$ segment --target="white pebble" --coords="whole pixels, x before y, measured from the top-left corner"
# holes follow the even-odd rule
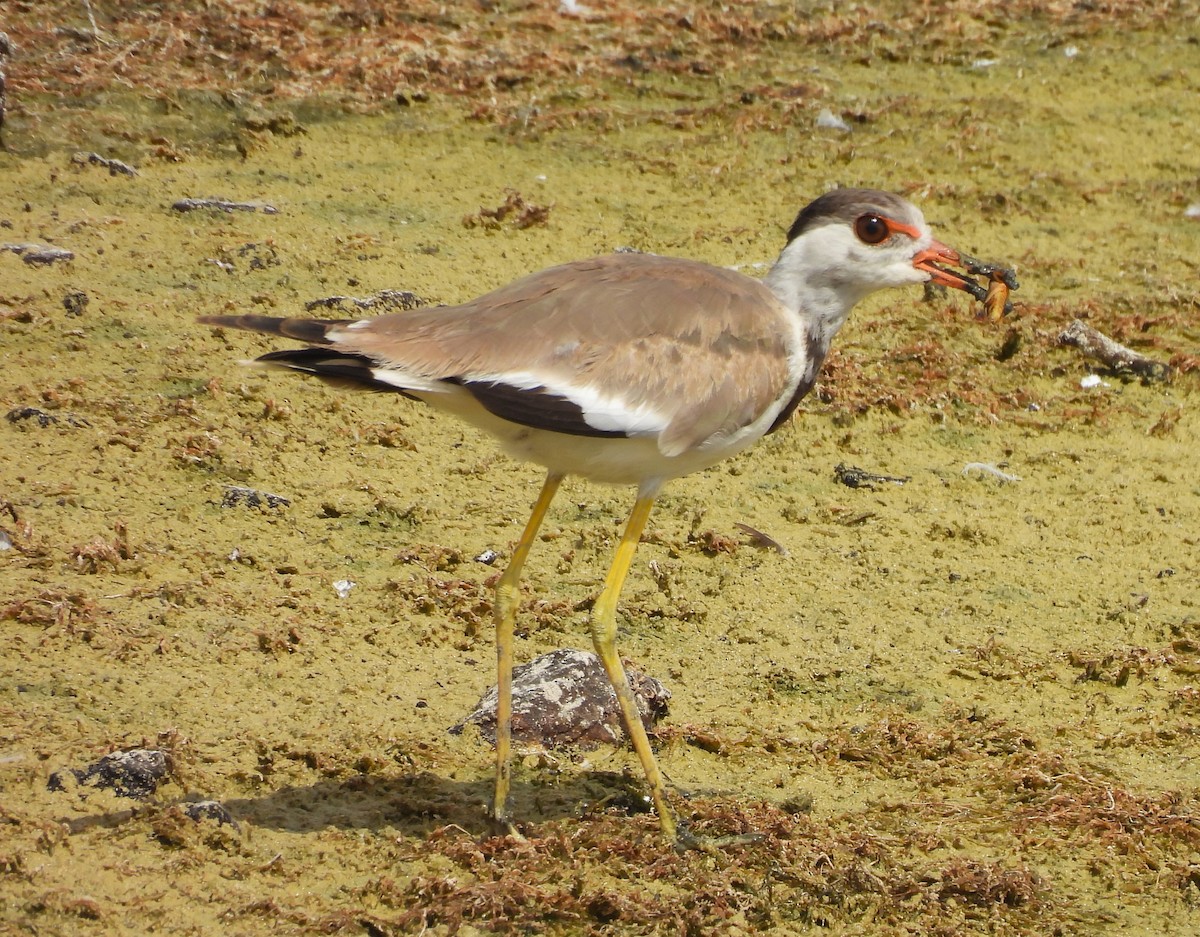
[[[345,599],[352,589],[356,587],[357,583],[350,580],[339,580],[332,583],[333,587],[337,593],[339,598]]]
[[[987,463],[973,462],[965,465],[961,473],[965,476],[974,471],[983,474],[989,474],[1004,482],[1015,482],[1021,480],[1020,476],[1005,472],[993,465]]]
[[[1104,383],[1098,374],[1089,374],[1080,379],[1079,383],[1081,388],[1087,389],[1099,386]]]
[[[836,115],[829,109],[825,108],[820,111],[816,119],[816,127],[824,129],[831,129],[846,132],[850,131],[850,127],[840,116]]]

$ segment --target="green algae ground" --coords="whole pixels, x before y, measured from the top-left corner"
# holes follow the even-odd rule
[[[7,933],[549,933],[1180,934],[1200,932],[1200,591],[1196,277],[1200,227],[1184,210],[1200,198],[1200,54],[1180,15],[1155,22],[1041,30],[942,29],[937,62],[894,54],[896,38],[860,49],[780,38],[715,73],[658,71],[428,100],[356,114],[315,99],[256,106],[180,91],[165,108],[115,87],[80,98],[32,98],[10,113],[0,165],[0,242],[55,244],[75,252],[72,262],[37,267],[0,252],[0,411],[45,413],[0,421],[0,523],[13,547],[0,553],[0,929]],[[1020,267],[1022,286],[1011,322],[976,322],[964,298],[893,292],[863,304],[840,337],[823,381],[789,428],[729,463],[671,485],[657,508],[621,602],[622,652],[675,693],[657,743],[681,813],[702,833],[761,832],[759,844],[677,855],[658,841],[655,818],[636,811],[641,773],[626,751],[530,754],[518,765],[513,807],[527,842],[490,836],[491,749],[476,736],[445,733],[493,681],[487,548],[507,556],[541,480],[538,468],[511,463],[474,431],[395,396],[359,395],[238,365],[273,344],[196,326],[195,316],[237,310],[300,315],[311,300],[403,288],[433,303],[463,300],[539,267],[625,245],[754,269],[773,259],[796,209],[832,183],[873,185],[909,193],[948,244]],[[522,659],[565,644],[586,646],[586,616],[633,493],[569,481],[530,561],[518,634]],[[172,752],[172,779],[147,803],[80,786],[49,792],[48,775],[139,744]],[[1075,316],[1177,368],[1172,383],[1146,385],[1103,372],[1099,387],[1079,386],[1092,367],[1054,337]],[[513,192],[549,211],[543,224],[464,225]],[[838,462],[911,479],[905,485],[850,490],[834,480]],[[220,197],[275,207],[278,212],[175,212],[181,197]],[[221,507],[227,485],[248,486],[290,498],[287,508]],[[187,819],[181,802],[217,798],[238,825]],[[136,177],[71,160],[82,149],[137,165]],[[789,553],[755,548],[735,525],[764,530]],[[844,116],[849,132],[816,129],[821,108]]]

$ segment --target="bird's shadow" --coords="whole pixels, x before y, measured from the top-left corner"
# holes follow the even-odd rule
[[[281,788],[256,796],[225,799],[220,802],[234,823],[295,833],[310,833],[329,828],[379,830],[422,838],[443,827],[456,826],[480,838],[503,831],[489,814],[495,783],[488,777],[470,781],[451,780],[427,771],[399,776],[361,775]],[[582,817],[593,811],[619,809],[632,814],[649,810],[638,779],[611,772],[589,772],[514,783],[509,800],[509,812],[516,825]],[[142,812],[141,807],[66,820],[72,832],[120,825]],[[196,802],[199,798],[192,796],[175,801],[164,799],[151,806],[160,808]]]
[[[256,826],[295,832],[311,832],[332,826],[345,829],[389,829],[420,837],[446,825],[455,825],[473,834],[484,835],[498,831],[489,813],[495,785],[490,778],[468,781],[451,780],[427,771],[396,777],[359,776],[276,790],[260,797],[232,799],[222,802],[234,818]],[[514,784],[509,800],[509,813],[518,824],[579,817],[594,809],[618,807],[635,813],[646,809],[637,779],[614,773],[592,772],[582,775],[560,776],[551,780]]]

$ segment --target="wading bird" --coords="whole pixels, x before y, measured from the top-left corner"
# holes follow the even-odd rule
[[[931,282],[981,295],[980,285],[946,266],[972,268],[974,262],[934,239],[920,211],[905,199],[882,191],[849,188],[829,191],[799,212],[776,262],[762,281],[722,267],[648,254],[620,253],[570,263],[537,272],[462,305],[415,310],[351,322],[251,316],[205,316],[201,322],[283,336],[307,343],[307,347],[269,352],[256,361],[367,389],[397,392],[457,416],[495,437],[509,455],[545,466],[547,476],[506,570],[497,582],[494,606],[499,686],[494,817],[506,826],[510,771],[513,638],[521,570],[563,476],[574,474],[599,482],[637,486],[636,500],[590,618],[593,642],[619,700],[627,733],[644,769],[664,835],[677,843],[687,843],[667,802],[662,778],[617,651],[616,602],[654,501],[665,483],[734,455],[783,424],[813,385],[833,338],[855,304],[875,290]]]

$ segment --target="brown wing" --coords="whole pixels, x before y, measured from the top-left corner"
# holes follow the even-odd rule
[[[797,341],[789,315],[763,284],[733,271],[685,260],[638,254],[615,254],[558,266],[526,277],[462,305],[397,313],[355,323],[324,323],[317,329],[251,319],[221,320],[225,324],[292,335],[325,344],[343,367],[349,356],[362,356],[372,381],[420,391],[441,380],[468,388],[487,407],[489,391],[508,412],[493,411],[517,423],[570,432],[562,420],[564,398],[574,406],[592,435],[657,435],[664,454],[680,453],[714,436],[728,436],[759,418],[793,384],[788,360]]]

